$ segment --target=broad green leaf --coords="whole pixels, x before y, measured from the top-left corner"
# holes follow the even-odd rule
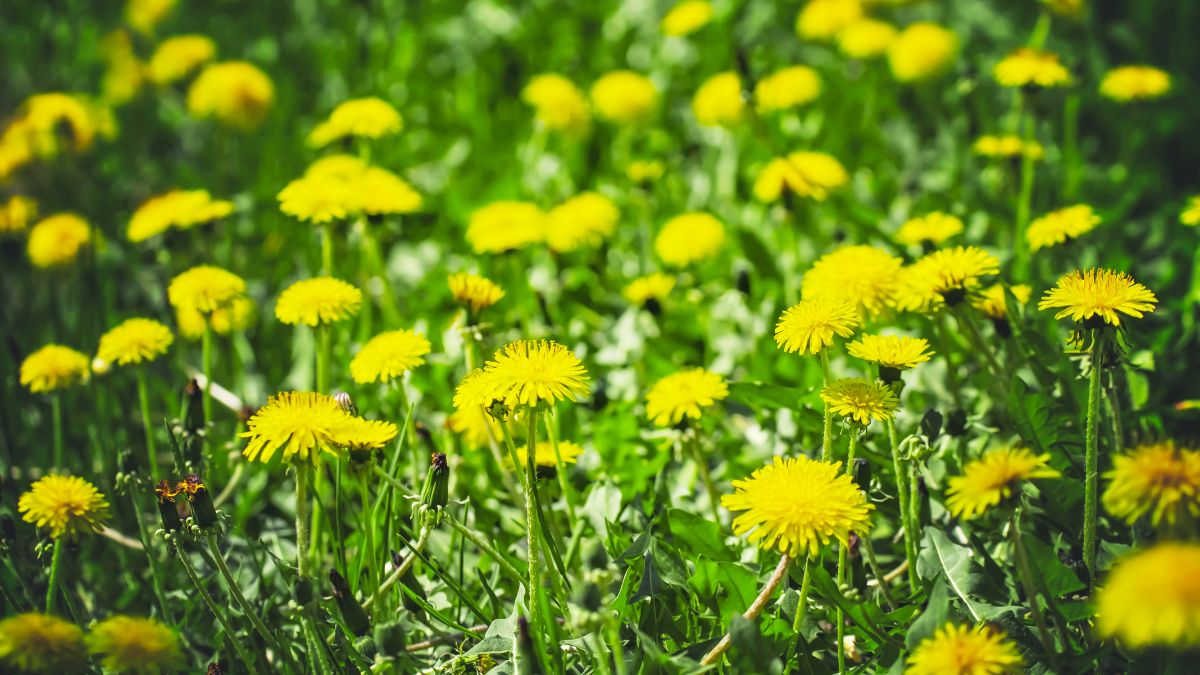
[[[730,561],[735,559],[733,551],[722,542],[721,528],[717,523],[684,510],[672,508],[668,510],[668,522],[670,531],[678,548],[692,554],[698,554],[714,560]]]
[[[950,620],[949,592],[944,581],[939,580],[934,582],[926,608],[917,619],[912,622],[905,637],[905,649],[911,650],[923,640],[933,635],[934,631]]]
[[[796,409],[800,404],[800,400],[806,393],[801,390],[768,383],[752,381],[743,381],[729,383],[729,398],[733,401],[739,402],[756,411],[786,409]]]
[[[735,672],[775,675],[783,672],[783,664],[775,653],[775,648],[770,642],[763,638],[756,623],[746,619],[739,614],[734,614],[730,628],[731,644],[730,650],[727,654]]]
[[[723,622],[732,614],[740,613],[752,603],[758,592],[759,584],[757,575],[737,563],[713,561],[702,557],[697,560],[695,571],[688,581],[698,594],[715,599]]]
[[[602,541],[606,540],[608,535],[608,523],[615,521],[620,513],[621,499],[621,494],[619,489],[608,480],[594,486],[589,493],[586,501],[579,511],[589,522]]]
[[[1039,586],[1043,585],[1053,598],[1058,598],[1083,589],[1087,586],[1065,565],[1061,562],[1055,550],[1035,537],[1025,535],[1021,540],[1033,570],[1033,574],[1037,576]]]
[[[953,594],[962,601],[972,621],[977,623],[992,618],[1010,608],[994,606],[977,600],[973,595],[979,582],[979,577],[969,549],[950,541],[945,533],[932,527],[926,527],[917,563],[917,569],[919,577],[932,581],[942,579]]]

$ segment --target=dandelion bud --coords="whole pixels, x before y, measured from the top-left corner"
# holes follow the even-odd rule
[[[849,532],[848,539],[847,552],[850,559],[856,559],[860,554],[859,550],[862,542],[858,534],[854,532]]]
[[[217,514],[210,494],[206,487],[197,474],[192,473],[187,475],[181,486],[188,496],[197,525],[203,528],[209,528],[217,525]]]
[[[195,378],[190,378],[183,388],[183,404],[180,416],[183,422],[185,431],[189,434],[194,434],[204,430],[203,397],[203,390]]]
[[[124,448],[118,452],[118,462],[119,470],[125,474],[137,474],[139,469],[138,463],[135,454],[128,448]]]
[[[943,423],[943,417],[936,409],[930,408],[923,416],[920,423],[921,433],[927,438],[929,442],[933,442],[938,436],[941,431]]]
[[[398,621],[376,625],[374,632],[374,642],[379,652],[385,656],[396,657],[405,654],[406,646],[406,638],[403,623]]]
[[[333,590],[335,601],[347,626],[355,636],[364,636],[369,628],[369,621],[363,608],[354,595],[346,581],[336,569],[330,569],[329,577]]]
[[[375,641],[372,636],[363,636],[356,639],[353,644],[355,649],[361,654],[369,660],[373,661],[378,651]]]
[[[297,578],[293,586],[293,599],[299,604],[303,606],[308,604],[314,600],[314,591],[312,581],[307,578]]]
[[[335,393],[333,398],[341,409],[353,415],[358,416],[358,409],[351,396],[346,391],[339,391]]]
[[[851,471],[851,475],[852,481],[862,489],[866,489],[869,486],[872,475],[869,461],[860,457],[855,459]]]
[[[643,306],[646,311],[655,317],[660,317],[662,313],[662,306],[660,302],[657,298],[651,297],[646,300]]]
[[[431,457],[430,464],[422,494],[422,503],[429,511],[436,512],[443,508],[448,503],[448,493],[449,469],[445,453],[434,453]]]
[[[164,479],[159,481],[155,489],[155,493],[158,499],[158,505],[164,531],[180,531],[182,524],[178,507],[175,502],[175,497],[178,493],[168,480]]]
[[[206,671],[206,675],[222,675],[223,671],[218,661],[208,664]]]
[[[966,432],[967,417],[966,412],[960,408],[950,413],[946,421],[945,432],[952,437],[960,437]]]
[[[484,409],[490,417],[496,421],[502,423],[506,421],[511,413],[511,408],[504,404],[502,400],[497,399],[492,401],[490,405]]]

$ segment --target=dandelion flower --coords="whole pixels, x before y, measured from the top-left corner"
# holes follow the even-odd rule
[[[1117,637],[1127,646],[1134,649],[1153,647],[1194,648],[1200,645],[1200,545],[1185,543],[1161,543],[1151,548],[1134,554],[1118,563],[1111,572],[1104,587],[1099,590],[1096,601],[1098,630],[1102,638]]]
[[[0,234],[6,233],[10,234],[24,232],[32,220],[36,217],[38,208],[37,202],[28,197],[20,195],[12,195],[4,204],[0,204]]]
[[[268,76],[252,64],[238,61],[213,63],[205,68],[192,83],[187,96],[187,108],[192,115],[202,118],[213,118],[225,125],[244,130],[251,130],[259,125],[269,110],[274,98],[274,87]]]
[[[1194,226],[1200,224],[1200,194],[1189,198],[1186,206],[1180,214],[1180,222],[1185,225]],[[0,230],[4,229],[2,216],[0,218]]]
[[[49,344],[32,353],[22,361],[19,374],[20,383],[34,393],[47,393],[70,387],[88,380],[90,373],[89,360],[87,356],[73,349],[55,344]]]
[[[754,91],[754,99],[758,110],[763,113],[769,113],[801,106],[811,102],[819,96],[821,89],[821,80],[816,71],[810,67],[801,65],[785,68],[764,77],[756,85]]]
[[[475,405],[465,408],[458,409],[447,418],[446,425],[452,432],[460,435],[467,446],[473,449],[485,447],[492,441],[500,441],[503,433],[499,425],[481,406]]]
[[[48,475],[33,483],[28,492],[23,493],[18,500],[18,508],[24,521],[31,523],[40,528],[47,528],[51,538],[57,539],[65,535],[72,536],[83,530],[100,531],[109,514],[109,506],[104,496],[89,482],[79,477],[60,475]]]
[[[925,312],[936,311],[944,305],[955,306],[965,298],[966,294],[979,286],[982,277],[994,275],[999,272],[999,261],[994,255],[974,246],[958,247],[939,250],[923,257],[905,269],[900,276],[896,303],[901,309]]]
[[[843,186],[849,180],[846,171],[839,161],[828,154],[817,152],[795,152],[784,157],[773,159],[758,174],[753,189],[756,198],[764,202],[773,202],[779,200],[785,190],[797,196],[822,201],[826,199],[830,190]]]
[[[357,314],[362,302],[362,292],[354,286],[344,281],[330,277],[320,277],[295,282],[281,293],[276,303],[275,314],[277,319],[286,324],[294,325],[302,324],[314,327],[320,324],[325,325],[347,319]]]
[[[352,451],[367,451],[382,448],[395,439],[398,433],[396,425],[390,422],[378,420],[369,420],[356,416],[350,415],[345,424],[339,432],[337,440],[340,445]]]
[[[1154,311],[1157,301],[1155,294],[1126,273],[1099,268],[1093,268],[1083,271],[1073,271],[1059,279],[1055,288],[1046,291],[1038,306],[1038,310],[1061,309],[1054,318],[1070,317],[1072,321],[1100,324],[1100,320],[1112,326],[1120,326],[1119,312],[1135,318],[1142,318],[1145,313]]]
[[[199,224],[223,218],[233,212],[234,206],[232,202],[221,200],[214,200],[206,190],[174,190],[151,198],[142,203],[133,214],[127,227],[126,236],[131,242],[140,242],[163,233],[172,227],[187,229]]]
[[[702,368],[693,368],[664,377],[655,383],[646,396],[646,413],[656,425],[665,427],[678,424],[686,418],[697,420],[702,416],[702,410],[711,406],[728,396],[728,386],[722,376]]]
[[[522,91],[522,100],[534,107],[536,121],[547,129],[577,135],[585,133],[590,128],[590,115],[587,101],[583,94],[575,84],[564,76],[556,74],[542,74],[532,78]]]
[[[1076,205],[1052,212],[1034,220],[1027,228],[1026,237],[1032,251],[1057,245],[1076,238],[1090,231],[1100,223],[1100,219],[1089,205]]]
[[[6,142],[23,145],[26,160],[35,157],[53,157],[66,150],[81,152],[88,150],[101,130],[98,126],[99,120],[89,101],[80,96],[59,92],[49,92],[31,96],[19,107],[17,118],[5,129],[4,136]]]
[[[50,216],[37,223],[30,231],[27,244],[27,251],[30,259],[35,266],[45,269],[64,266],[73,262],[81,249],[91,241],[91,229],[87,222],[75,214],[65,213]]]
[[[1143,444],[1126,453],[1114,457],[1112,469],[1104,475],[1109,482],[1103,497],[1104,506],[1111,514],[1126,519],[1131,525],[1145,514],[1151,514],[1151,523],[1157,527],[1164,518],[1169,526],[1173,526],[1186,515],[1200,516],[1200,451],[1176,448],[1174,441],[1167,441]]]
[[[350,367],[351,375],[356,383],[387,382],[424,363],[424,356],[430,352],[432,346],[425,337],[410,330],[396,330],[379,334],[367,342],[351,362]]]
[[[1085,0],[1042,0],[1042,4],[1055,14],[1069,18],[1078,18],[1082,15],[1085,8]]]
[[[819,461],[803,456],[792,458],[774,457],[772,463],[755,471],[749,478],[733,481],[734,493],[721,498],[722,505],[732,512],[745,512],[736,516],[733,522],[733,533],[740,535],[750,533],[748,539],[764,549],[773,549],[795,558],[805,555],[816,556],[826,544],[835,539],[846,546],[851,532],[864,533],[870,529],[869,514],[874,507],[848,475],[839,474],[839,463]]]
[[[618,124],[633,124],[646,121],[652,116],[657,106],[658,92],[652,81],[643,75],[627,70],[619,70],[605,74],[594,83],[591,89],[591,99],[598,115],[602,118]]]
[[[548,441],[537,441],[535,448],[535,464],[540,467],[556,468],[558,464],[556,457],[554,445]],[[558,456],[563,464],[573,464],[577,462],[577,457],[584,453],[584,448],[575,443],[561,440],[558,444]],[[527,444],[517,445],[517,455],[522,467],[527,466],[528,456]]]
[[[972,301],[972,305],[986,316],[994,320],[1001,320],[1007,317],[1006,287],[1001,284],[994,284],[980,292]],[[1031,289],[1028,285],[1019,284],[1007,287],[1020,306],[1026,304],[1031,296]]]
[[[933,212],[926,215],[910,219],[901,226],[895,235],[897,241],[906,245],[940,245],[950,238],[963,232],[964,226],[962,222],[958,217],[941,212]]]
[[[888,23],[874,19],[864,18],[847,26],[837,34],[837,40],[840,51],[847,56],[857,59],[867,59],[879,56],[885,53],[897,35],[897,31],[895,27]]]
[[[865,334],[847,345],[847,350],[850,355],[868,362],[876,364],[882,369],[905,370],[910,369],[921,363],[928,362],[933,354],[926,339],[900,335],[877,335]]]
[[[634,183],[643,184],[659,180],[665,174],[665,166],[661,161],[653,160],[633,160],[625,167],[626,177]]]
[[[353,417],[343,409],[333,397],[313,392],[282,392],[271,397],[266,405],[259,409],[247,422],[247,431],[239,435],[249,440],[242,454],[250,461],[269,462],[276,452],[281,449],[283,461],[306,460],[316,463],[320,452],[336,455],[340,447],[346,445],[346,433]]]
[[[797,18],[795,29],[798,35],[802,37],[817,40],[833,38],[844,29],[863,18],[864,10],[860,0],[810,0],[802,9]]]
[[[391,104],[377,97],[366,97],[346,101],[338,105],[332,112],[328,118],[314,128],[308,138],[309,145],[318,148],[323,147],[335,141],[348,137],[375,139],[398,133],[403,125],[401,116]]]
[[[303,222],[321,224],[344,220],[357,212],[360,208],[360,193],[352,189],[351,178],[346,176],[328,177],[307,174],[290,182],[277,194],[281,212],[294,217]]]
[[[903,261],[887,252],[871,246],[859,245],[843,245],[820,257],[802,279],[802,295],[806,298],[828,297],[844,299],[873,317],[880,315],[891,302],[896,291],[898,278]]]
[[[888,49],[888,62],[894,77],[901,82],[912,82],[926,79],[941,73],[951,62],[954,58],[957,47],[957,38],[955,34],[942,26],[928,22],[918,22],[908,26],[898,34]]]
[[[127,0],[125,7],[125,17],[130,26],[144,35],[150,35],[158,25],[175,6],[177,0]]]
[[[658,272],[635,279],[624,288],[623,295],[631,304],[642,306],[652,299],[660,303],[664,301],[676,285],[676,277]]]
[[[448,276],[448,286],[455,300],[470,307],[473,312],[492,306],[506,294],[498,285],[488,279],[478,275],[467,273],[457,273]]]
[[[1014,644],[999,633],[987,626],[972,628],[963,625],[947,624],[935,630],[934,635],[920,642],[906,660],[905,675],[1002,675],[1018,671],[1022,660]]]
[[[1050,458],[1049,454],[1035,455],[1028,449],[1019,447],[1003,447],[989,451],[982,457],[967,464],[963,469],[962,475],[950,478],[946,505],[952,516],[968,520],[976,518],[1012,495],[1021,482],[1037,478],[1058,478],[1061,474],[1047,465]]]
[[[565,346],[549,340],[523,340],[510,343],[497,352],[491,361],[467,376],[456,392],[454,404],[461,409],[472,405],[487,407],[493,401],[500,401],[511,408],[522,406],[554,405],[560,398],[573,400],[588,395],[588,375],[581,361]]]
[[[57,673],[61,675],[85,672],[87,657],[82,631],[75,625],[52,616],[38,613],[26,613],[11,616],[0,621],[0,664],[6,672],[23,673]]]
[[[148,674],[178,672],[184,666],[181,642],[175,631],[155,620],[118,615],[96,624],[86,639],[89,651],[100,658],[105,669],[111,672],[137,674]]]
[[[774,333],[775,340],[779,347],[788,353],[815,354],[833,344],[833,336],[850,337],[860,322],[857,308],[845,300],[828,297],[820,297],[813,299],[807,299],[785,310],[779,318]]]
[[[545,240],[547,227],[546,214],[534,203],[517,201],[497,201],[480,208],[470,215],[466,236],[475,253],[497,253],[521,248]]]
[[[724,227],[720,220],[709,214],[701,212],[692,212],[676,216],[665,223],[655,239],[655,250],[661,260],[669,265],[681,267],[713,257],[720,251],[725,239]]]
[[[132,318],[113,328],[101,336],[96,357],[107,363],[115,363],[122,366],[151,361],[164,354],[172,343],[174,338],[169,328],[158,321],[142,318]]]
[[[168,288],[168,300],[177,310],[186,309],[208,314],[227,307],[245,294],[245,282],[241,277],[218,267],[201,265],[190,269],[173,278]]]
[[[843,416],[865,426],[872,421],[885,421],[892,418],[899,406],[899,401],[891,387],[881,381],[856,378],[848,378],[830,382],[821,389],[820,397],[831,413]]]
[[[594,192],[585,192],[567,200],[550,210],[547,216],[546,242],[550,249],[556,252],[567,252],[586,247],[597,247],[614,233],[620,214],[616,206],[609,198]]]
[[[1066,85],[1070,80],[1070,75],[1066,68],[1060,63],[1058,55],[1050,52],[1027,48],[1019,48],[996,64],[993,70],[993,76],[998,83],[1005,87],[1015,88],[1035,86],[1045,88]]]
[[[251,325],[255,309],[254,301],[244,296],[239,296],[226,305],[219,308],[206,315],[192,307],[176,307],[176,321],[181,335],[188,339],[195,340],[203,337],[206,324],[218,335],[226,335],[246,329]]]
[[[350,189],[358,194],[358,206],[366,214],[375,216],[382,215],[415,213],[420,210],[423,204],[423,198],[406,181],[389,171],[375,167],[371,167],[349,185]]]
[[[170,84],[185,77],[216,56],[216,44],[205,35],[192,34],[175,36],[163,40],[154,51],[147,65],[149,80],[160,85]]]
[[[743,119],[745,108],[745,102],[743,98],[741,80],[737,73],[728,71],[713,76],[704,82],[694,95],[691,108],[697,121],[701,126],[733,126]]]
[[[978,138],[972,147],[974,152],[982,156],[993,158],[1012,158],[1026,156],[1032,159],[1041,159],[1044,155],[1044,150],[1040,144],[1035,141],[1025,141],[1021,137],[1013,135],[1001,136],[984,135]]]
[[[131,100],[138,94],[146,77],[147,69],[138,58],[133,48],[132,41],[128,32],[122,29],[115,29],[106,34],[101,40],[100,49],[102,57],[107,64],[101,83],[102,100],[108,105],[121,105]]]
[[[711,3],[703,0],[684,0],[673,7],[662,20],[660,24],[660,30],[664,35],[678,37],[687,36],[702,28],[712,20],[714,13]]]
[[[1103,96],[1119,102],[1127,102],[1159,98],[1171,89],[1171,79],[1169,73],[1153,67],[1140,65],[1132,65],[1115,68],[1106,73],[1100,85],[1100,92]]]

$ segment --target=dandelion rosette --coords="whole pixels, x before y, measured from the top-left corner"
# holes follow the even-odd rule
[[[403,126],[402,118],[392,105],[378,97],[366,97],[344,101],[331,112],[329,117],[314,128],[308,137],[308,141],[311,146],[319,148],[346,137],[377,139],[400,132]]]
[[[1017,447],[992,449],[982,457],[967,464],[960,475],[949,479],[946,505],[952,516],[968,520],[976,518],[1012,495],[1021,482],[1041,478],[1058,478],[1062,474],[1048,466],[1050,455],[1034,455],[1029,449]]]
[[[614,234],[620,215],[619,210],[609,198],[594,192],[585,192],[567,200],[550,210],[547,216],[546,242],[550,249],[556,252],[568,252],[583,248],[595,248]]]
[[[686,266],[715,256],[720,250],[725,240],[725,230],[722,222],[710,214],[701,212],[692,212],[676,216],[665,223],[654,241],[656,254],[667,264],[678,267]]]
[[[656,425],[665,427],[678,424],[686,418],[694,420],[700,419],[703,409],[713,406],[716,402],[725,399],[728,395],[728,386],[722,376],[702,368],[693,368],[664,377],[655,383],[646,395],[646,413]]]
[[[320,277],[295,282],[281,293],[276,303],[275,316],[283,323],[292,325],[303,324],[312,327],[329,324],[347,319],[357,314],[362,302],[362,292],[354,286],[344,281],[330,277]]]
[[[933,354],[926,339],[900,335],[877,335],[865,334],[847,345],[847,350],[850,355],[885,368],[900,370],[910,369],[921,363],[928,362]]]
[[[860,323],[857,308],[844,300],[824,297],[802,301],[784,311],[779,318],[774,335],[777,345],[787,353],[815,354],[833,344],[833,336],[850,337]]]
[[[5,666],[5,672],[26,673],[58,673],[62,675],[84,672],[87,660],[82,631],[76,625],[49,615],[34,613],[12,615],[0,621],[0,665]]]
[[[864,426],[869,425],[871,421],[885,421],[892,418],[899,406],[899,400],[891,387],[881,381],[858,378],[848,378],[832,381],[823,387],[820,393],[820,397],[831,413],[843,416]]]
[[[115,363],[122,366],[136,364],[153,360],[165,353],[173,342],[174,338],[169,328],[158,321],[142,318],[134,318],[125,321],[107,332],[101,337],[96,357],[107,363]]]
[[[421,365],[425,362],[423,357],[431,351],[431,345],[426,337],[410,330],[394,330],[377,335],[367,342],[350,363],[350,372],[355,382],[361,384],[376,382],[388,382]]]
[[[1002,675],[1016,672],[1023,661],[1014,644],[1003,635],[986,625],[973,628],[964,625],[948,624],[937,629],[934,635],[920,642],[906,660],[905,675]]]
[[[80,250],[91,241],[91,228],[87,222],[75,214],[64,213],[50,216],[39,222],[30,230],[26,247],[30,260],[36,267],[47,269],[64,266],[74,262]]]
[[[246,287],[245,282],[241,277],[218,267],[210,266],[196,266],[182,273],[173,278],[168,288],[168,299],[171,305],[178,310],[192,310],[206,315],[227,307],[237,299],[244,296]]]
[[[773,159],[757,175],[753,189],[756,199],[765,202],[778,201],[786,191],[797,196],[820,202],[826,199],[830,191],[846,184],[849,176],[838,160],[828,154],[817,152],[796,152],[780,158]]]
[[[1096,598],[1097,628],[1102,637],[1116,637],[1131,649],[1144,649],[1149,647],[1194,648],[1200,645],[1200,545],[1188,543],[1161,543],[1124,559],[1114,567]]]
[[[1105,474],[1108,486],[1103,495],[1103,503],[1108,512],[1132,524],[1149,513],[1151,522],[1156,527],[1164,520],[1169,527],[1189,516],[1193,518],[1200,516],[1200,451],[1178,448],[1172,439],[1160,442],[1142,444],[1128,452],[1114,457],[1112,469]]]
[[[1099,268],[1092,268],[1087,270],[1070,272],[1059,279],[1055,287],[1046,291],[1038,305],[1039,310],[1060,309],[1055,315],[1056,319],[1068,317],[1075,322],[1093,322],[1099,325],[1121,326],[1121,318],[1118,313],[1141,319],[1145,313],[1153,312],[1157,303],[1155,294],[1126,273]]]
[[[673,6],[660,22],[660,31],[665,35],[675,37],[681,37],[689,35],[701,29],[711,21],[714,15],[714,11],[711,3],[704,0],[685,0]]]
[[[941,212],[933,212],[922,216],[913,218],[903,223],[895,235],[896,241],[908,245],[940,245],[950,238],[963,232],[964,228],[962,221],[958,217]]]
[[[40,528],[47,528],[51,538],[57,539],[65,535],[71,537],[83,530],[100,531],[109,515],[109,506],[104,496],[89,482],[79,477],[54,474],[44,477],[33,483],[28,491],[22,494],[18,501],[18,509],[24,520]]]
[[[448,285],[452,295],[457,302],[467,305],[474,312],[491,306],[504,297],[505,293],[498,285],[486,278],[475,274],[467,273],[458,273],[448,276]]]
[[[552,405],[559,400],[574,400],[587,395],[589,391],[587,372],[580,360],[565,346],[549,340],[523,340],[510,343],[497,352],[491,361],[468,375],[456,390],[454,404],[458,409],[473,406],[489,407],[494,401],[499,401],[510,408],[521,406],[535,407],[543,404]]]
[[[844,245],[820,257],[802,279],[802,293],[805,298],[829,297],[843,299],[859,307],[860,311],[876,318],[886,310],[896,292],[899,273],[903,264],[901,259],[875,247],[862,245]]]
[[[34,393],[49,393],[70,387],[87,381],[90,376],[90,361],[87,356],[73,349],[61,345],[51,344],[43,347],[31,354],[22,361],[19,375],[20,383]]]
[[[181,643],[175,631],[155,620],[118,615],[96,624],[86,639],[88,650],[99,658],[105,669],[112,672],[147,674],[151,673],[176,672],[185,666]]]
[[[1089,205],[1077,205],[1055,211],[1038,218],[1031,222],[1026,232],[1026,238],[1032,251],[1061,244],[1093,230],[1101,221]]]

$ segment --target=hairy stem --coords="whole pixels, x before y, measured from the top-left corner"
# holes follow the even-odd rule
[[[1102,357],[1103,345],[1102,335],[1099,329],[1092,329],[1091,334],[1089,387],[1085,439],[1085,488],[1083,550],[1084,561],[1089,573],[1089,583],[1094,586],[1097,571],[1096,566],[1098,512],[1098,427],[1100,415],[1100,362]]]

